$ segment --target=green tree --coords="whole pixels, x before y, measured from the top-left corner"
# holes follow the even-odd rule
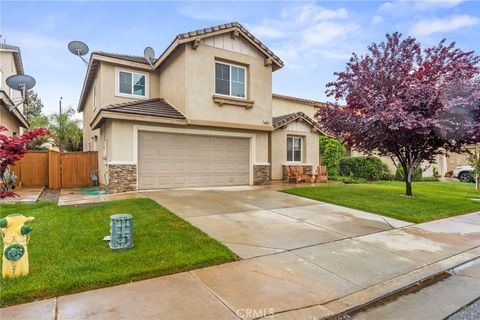
[[[26,95],[26,99],[24,105],[24,114],[28,122],[29,122],[38,117],[42,117],[43,115],[43,108],[44,106],[40,98],[39,98],[37,93],[31,90],[29,90]]]
[[[82,136],[81,121],[75,118],[75,111],[72,107],[68,107],[67,109],[62,112],[62,114],[53,114],[49,116],[49,129],[53,136],[57,145],[61,152],[78,150],[81,140]]]
[[[344,157],[346,153],[346,148],[338,139],[331,137],[321,135],[320,138],[319,144],[321,159],[322,163],[327,167],[328,173],[329,175],[334,176],[338,174],[338,166],[340,159]]]
[[[29,125],[29,130],[31,130],[39,128],[48,128],[49,126],[48,118],[45,116],[42,115],[35,117],[29,121],[30,127]],[[31,144],[27,145],[27,149],[32,150],[45,150],[45,148],[41,146],[46,142],[48,141],[49,137],[48,135],[42,135],[44,136],[39,136],[33,139]]]

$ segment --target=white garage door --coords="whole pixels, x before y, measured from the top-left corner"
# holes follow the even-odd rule
[[[139,132],[138,155],[138,179],[139,189],[175,188],[188,187],[243,185],[249,184],[249,156],[250,152],[249,139],[245,138],[222,137],[148,132]]]

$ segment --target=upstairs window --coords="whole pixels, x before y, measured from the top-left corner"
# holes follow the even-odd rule
[[[145,74],[125,71],[118,71],[118,91],[119,95],[135,96],[140,97],[146,97],[146,85],[147,77]]]
[[[234,65],[223,63],[215,62],[215,93],[217,94],[241,98],[246,98],[246,68]]]
[[[291,136],[293,137],[287,137],[287,162],[301,162],[302,160],[302,142],[303,138],[301,137],[295,137]]]

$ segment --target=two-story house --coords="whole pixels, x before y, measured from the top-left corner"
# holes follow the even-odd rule
[[[7,86],[6,81],[7,78],[13,75],[20,74],[24,74],[23,64],[19,48],[8,44],[0,43],[0,124],[9,130],[6,132],[2,132],[2,134],[9,135],[20,135],[29,125],[23,114],[23,104],[21,104],[13,110],[10,107],[14,105],[22,99],[20,92],[13,90]]]
[[[282,180],[284,165],[302,165],[307,172],[319,164],[319,129],[312,119],[316,109],[322,106],[320,102],[280,95],[272,94],[272,74],[283,67],[283,61],[239,23],[230,23],[209,28],[179,34],[161,55],[151,63],[142,57],[93,51],[90,59],[77,111],[83,112],[84,126],[84,150],[97,150],[99,154],[100,181],[113,192],[164,188],[268,184],[272,180]]]

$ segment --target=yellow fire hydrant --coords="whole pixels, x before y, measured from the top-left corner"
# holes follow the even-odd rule
[[[0,232],[2,236],[4,244],[2,267],[2,278],[17,277],[29,274],[29,264],[27,248],[28,236],[33,229],[25,224],[26,222],[34,220],[34,217],[28,217],[18,214],[12,214],[0,219]]]

